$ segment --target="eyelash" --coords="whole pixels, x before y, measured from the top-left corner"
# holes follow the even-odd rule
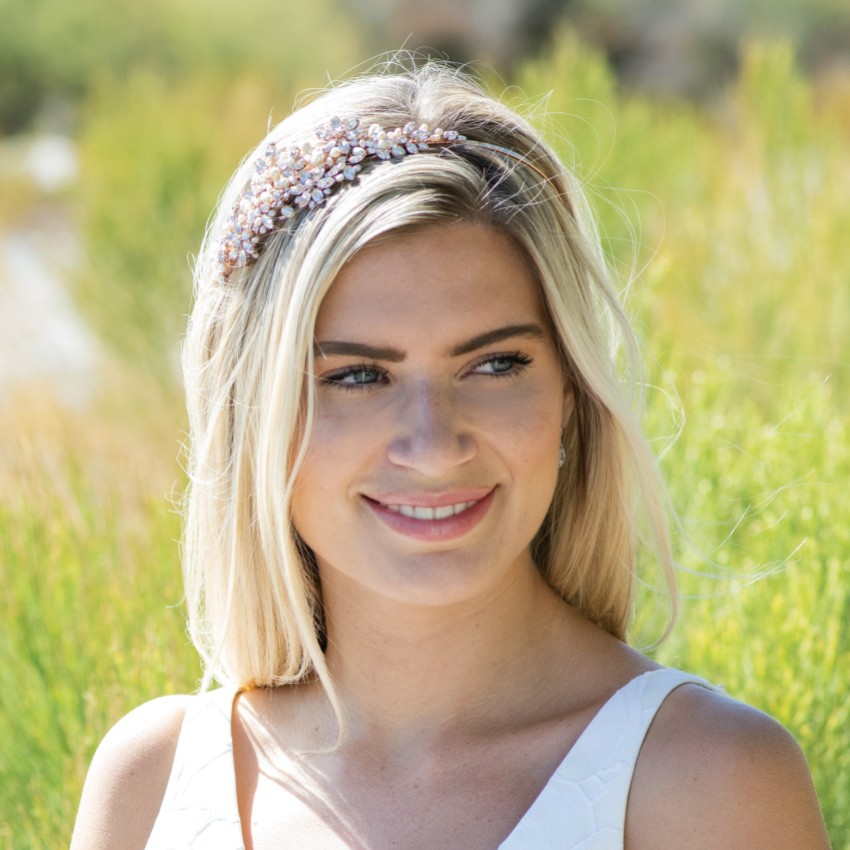
[[[532,362],[532,358],[518,351],[511,353],[503,353],[487,356],[476,364],[471,371],[475,370],[486,364],[500,361],[509,363],[512,367],[506,371],[487,373],[488,377],[499,378],[504,378],[513,377],[523,372]]]
[[[348,392],[360,392],[365,391],[378,384],[387,383],[387,371],[374,363],[359,363],[335,371],[321,377],[320,381],[323,385]],[[532,358],[518,351],[510,353],[501,353],[487,356],[474,365],[466,374],[472,374],[483,366],[498,362],[505,362],[511,365],[509,369],[483,374],[487,377],[499,379],[514,377],[522,373],[532,362]],[[346,379],[372,372],[376,376],[375,380],[360,382],[346,382]]]
[[[375,364],[361,363],[337,370],[321,377],[321,383],[339,390],[352,392],[364,391],[379,383],[386,382],[387,371]],[[376,381],[346,383],[344,379],[364,373],[374,373],[377,377]]]

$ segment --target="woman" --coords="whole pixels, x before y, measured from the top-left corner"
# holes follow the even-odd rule
[[[194,697],[164,697],[133,711],[108,734],[94,759],[83,796],[72,848],[503,848],[688,848],[823,848],[828,844],[807,768],[797,745],[779,725],[688,674],[663,669],[625,644],[640,528],[673,582],[661,487],[616,368],[618,350],[634,357],[635,344],[607,277],[594,230],[573,180],[527,124],[453,71],[431,65],[417,71],[359,79],[328,92],[286,119],[242,166],[227,189],[196,266],[196,297],[184,357],[193,449],[184,552],[191,632],[208,672],[226,687]]]

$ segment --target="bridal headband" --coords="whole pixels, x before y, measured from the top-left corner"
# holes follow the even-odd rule
[[[280,149],[272,141],[256,164],[249,186],[233,208],[220,246],[219,259],[225,279],[233,270],[252,264],[258,259],[265,238],[273,231],[283,229],[288,221],[301,211],[312,209],[324,202],[338,185],[355,180],[365,161],[399,159],[436,148],[465,143],[503,153],[518,161],[526,163],[545,178],[542,172],[518,153],[484,142],[468,142],[465,136],[453,130],[431,129],[425,123],[418,127],[411,121],[403,127],[388,130],[374,123],[364,132],[357,117],[346,119],[335,117],[318,131],[311,140],[296,146]]]

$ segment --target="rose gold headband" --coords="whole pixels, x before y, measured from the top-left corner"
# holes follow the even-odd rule
[[[471,141],[456,131],[438,128],[432,131],[425,123],[418,128],[411,121],[402,128],[387,130],[373,123],[366,132],[361,131],[359,118],[342,119],[335,117],[315,134],[311,141],[283,150],[271,142],[256,164],[249,187],[232,209],[226,232],[220,244],[219,260],[225,279],[235,269],[248,265],[257,260],[265,237],[275,229],[279,229],[300,210],[311,209],[323,203],[338,184],[356,179],[364,160],[383,160],[398,159],[435,148],[463,143],[503,154],[530,167],[545,179],[549,179],[542,171],[524,157],[509,149],[485,142]]]

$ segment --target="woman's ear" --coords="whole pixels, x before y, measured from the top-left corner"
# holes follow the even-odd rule
[[[566,382],[564,388],[561,427],[562,431],[566,427],[569,422],[574,408],[575,398],[573,386],[570,382]]]

